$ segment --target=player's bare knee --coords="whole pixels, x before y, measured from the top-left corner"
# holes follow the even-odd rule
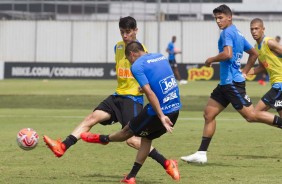
[[[251,123],[256,122],[257,122],[257,119],[255,113],[249,113],[243,116],[247,122]]]
[[[136,137],[132,137],[128,139],[127,138],[126,142],[128,146],[138,149],[140,146],[139,147],[140,143],[140,139]]]
[[[208,113],[204,112],[203,116],[206,123],[207,122],[212,122],[210,121],[214,120],[214,116],[213,116]]]
[[[95,115],[93,113],[89,115],[81,122],[81,126],[86,127],[90,127],[90,128],[96,124],[98,123],[98,121]]]

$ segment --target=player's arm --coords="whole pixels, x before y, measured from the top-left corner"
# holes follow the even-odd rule
[[[281,45],[274,40],[273,39],[269,39],[267,43],[270,49],[276,56],[281,57],[282,57],[282,45]]]
[[[169,49],[167,48],[166,47],[166,52],[168,52],[169,54]]]
[[[217,62],[224,61],[232,58],[233,53],[232,48],[231,46],[226,46],[222,49],[224,50],[217,55],[213,57],[208,58],[205,62],[205,66],[209,67],[213,64],[211,63]]]
[[[248,61],[247,59],[247,64],[245,66],[242,71],[242,74],[246,77],[247,74],[251,74],[249,72],[254,65],[258,57],[258,55],[257,51],[253,48],[250,49],[246,51],[245,52],[249,54]]]
[[[142,87],[142,88],[144,92],[145,93],[148,100],[152,106],[157,115],[161,121],[163,125],[166,129],[167,131],[171,133],[173,129],[172,124],[173,126],[173,124],[168,117],[164,115],[160,106],[158,99],[155,94],[152,90],[149,84],[147,84]]]
[[[259,73],[265,72],[265,68],[261,62],[258,63],[260,64],[256,67],[251,69],[250,70],[248,73],[248,75],[255,75]]]
[[[169,44],[167,48],[166,47],[166,52],[168,52],[170,54],[174,54],[174,47],[173,46]]]

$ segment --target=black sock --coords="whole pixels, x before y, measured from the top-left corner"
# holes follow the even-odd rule
[[[282,128],[282,118],[280,118],[280,117],[276,115],[274,116],[273,125],[279,128]]]
[[[66,148],[67,149],[73,145],[77,142],[77,138],[75,136],[71,135],[67,136],[67,138],[62,142],[65,144]]]
[[[100,137],[99,138],[102,143],[109,143],[110,142],[109,137],[109,135],[100,135]]]
[[[154,148],[149,154],[148,156],[155,160],[159,163],[165,168],[165,164],[166,158],[161,154]]]
[[[142,166],[143,165],[136,162],[135,161],[131,171],[130,172],[127,176],[126,179],[129,179],[133,177],[136,177],[137,174],[140,169],[141,169]]]
[[[211,140],[213,138],[206,137],[202,137],[202,141],[200,146],[198,150],[199,151],[207,151],[208,148]]]

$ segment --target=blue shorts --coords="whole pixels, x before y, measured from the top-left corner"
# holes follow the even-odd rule
[[[212,92],[210,97],[219,103],[224,107],[226,107],[231,103],[233,107],[237,110],[241,110],[243,107],[244,106],[248,107],[253,104],[252,103],[251,100],[246,93],[245,84],[245,82],[233,82],[232,84],[222,85],[218,85]]]
[[[167,131],[160,120],[157,115],[149,116],[147,110],[148,106],[146,105],[139,115],[131,120],[129,124],[130,129],[133,131],[135,136],[141,137],[145,137],[150,140],[152,140],[158,138],[162,135],[166,133]],[[176,111],[165,115],[169,117],[174,126],[177,120],[179,113],[179,111]]]

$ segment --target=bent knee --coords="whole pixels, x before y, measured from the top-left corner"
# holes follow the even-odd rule
[[[126,144],[131,147],[137,148],[141,147],[140,146],[141,139],[137,137],[132,137],[126,140]]]
[[[204,112],[203,117],[205,121],[206,122],[210,122],[215,119],[215,116],[208,113]]]
[[[245,116],[244,117],[246,121],[250,123],[257,122],[257,119],[254,113],[251,113]]]

